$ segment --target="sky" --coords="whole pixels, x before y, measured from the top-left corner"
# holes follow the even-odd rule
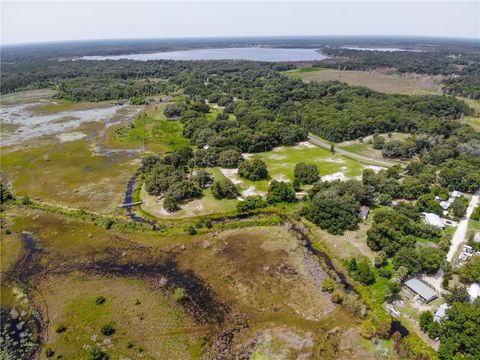
[[[1,43],[5,44],[73,40],[148,38],[239,36],[362,35],[391,35],[480,38],[480,0],[470,1],[420,1],[404,0],[362,1],[358,0],[342,1],[229,1],[88,1],[41,1],[1,0]]]

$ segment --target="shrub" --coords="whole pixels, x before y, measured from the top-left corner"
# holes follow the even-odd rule
[[[193,225],[188,225],[186,228],[186,233],[190,235],[193,235],[197,234],[197,231]]]
[[[53,357],[55,355],[55,351],[50,347],[46,347],[48,348],[45,348],[45,356],[48,358]]]
[[[29,197],[27,196],[23,196],[20,200],[20,204],[23,205],[28,205],[32,204],[32,203]]]
[[[101,295],[97,297],[95,301],[96,304],[99,305],[105,303],[106,299],[104,296]]]
[[[204,224],[206,228],[211,229],[213,226],[212,221],[209,219],[205,219]]]
[[[329,277],[328,277],[322,281],[322,291],[332,293],[335,289],[335,284],[334,280]]]
[[[217,199],[223,199],[225,198],[230,199],[234,199],[239,195],[238,191],[233,183],[233,182],[228,179],[223,179],[215,182],[211,188],[212,195]]]
[[[173,296],[174,300],[178,302],[180,302],[184,301],[187,297],[187,293],[185,289],[180,287],[177,287],[174,291]]]
[[[110,336],[114,334],[115,333],[115,329],[113,325],[111,324],[105,324],[107,325],[103,325],[100,331],[101,331],[102,335],[106,336]]]
[[[67,329],[67,327],[62,323],[60,324],[58,324],[55,329],[56,333],[62,333],[66,331]]]
[[[260,208],[266,207],[267,205],[266,201],[259,195],[251,195],[253,196],[248,196],[242,201],[237,203],[237,211],[240,212],[248,212],[248,211]]]
[[[319,180],[319,172],[317,166],[314,164],[308,164],[301,162],[297,163],[294,169],[294,174],[295,180],[296,180],[301,184],[312,184]]]
[[[225,150],[219,153],[219,157],[218,162],[219,166],[226,168],[236,168],[238,165],[243,159],[241,152],[237,150],[229,149],[230,150]]]
[[[288,184],[284,182],[281,182],[274,180],[270,182],[268,191],[267,196],[267,202],[271,204],[275,203],[284,202],[292,202],[296,201],[295,192],[292,187]]]
[[[107,218],[104,223],[104,228],[107,229],[111,229],[112,225],[113,227],[114,222],[111,218]]]
[[[109,360],[109,356],[97,345],[95,344],[90,346],[89,345],[87,352],[88,357],[86,358],[89,360]]]
[[[255,159],[253,160],[248,160],[241,162],[239,166],[238,171],[239,176],[245,178],[249,180],[256,181],[264,179],[268,177],[268,171],[266,165],[262,160]]]

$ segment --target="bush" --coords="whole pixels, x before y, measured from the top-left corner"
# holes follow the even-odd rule
[[[187,293],[185,289],[180,287],[177,287],[174,291],[173,296],[174,300],[178,302],[180,302],[184,301],[187,297]]]
[[[292,187],[288,184],[284,182],[281,182],[274,180],[270,182],[268,191],[267,196],[267,203],[272,204],[282,202],[294,202],[296,199],[295,192]]]
[[[186,229],[186,233],[190,235],[194,235],[197,234],[197,231],[193,225],[188,225]]]
[[[255,159],[250,161],[251,160],[242,161],[239,166],[238,171],[239,176],[245,178],[249,180],[256,181],[264,179],[268,177],[268,171],[266,165],[262,160]]]
[[[205,219],[204,224],[206,228],[211,229],[213,226],[212,221],[209,219]]]
[[[111,218],[107,218],[104,223],[104,228],[108,230],[109,228],[110,230],[114,223],[114,222]]]
[[[32,204],[32,203],[29,197],[27,196],[23,196],[20,200],[20,204],[23,205],[28,205]]]
[[[237,203],[237,211],[240,212],[247,212],[256,209],[266,207],[267,205],[266,201],[259,195],[254,195],[250,196],[247,196],[244,200]]]
[[[105,324],[107,325],[103,325],[100,331],[101,331],[102,335],[106,336],[110,336],[114,334],[115,333],[115,329],[112,324]]]
[[[97,345],[95,344],[90,346],[89,345],[87,352],[88,357],[86,358],[89,360],[109,360],[109,356]]]
[[[192,180],[195,184],[201,188],[205,188],[209,186],[213,182],[213,178],[212,174],[202,169],[198,169],[200,170],[197,170],[195,175],[193,175]]]
[[[319,172],[317,166],[314,164],[308,164],[301,162],[297,163],[294,169],[294,174],[295,180],[296,180],[301,184],[312,184],[319,180]]]
[[[230,199],[234,199],[239,195],[238,191],[233,183],[233,182],[228,179],[223,179],[215,182],[211,188],[212,195],[217,199],[223,199],[225,198]]]
[[[238,165],[243,159],[241,152],[237,150],[229,149],[230,150],[225,150],[219,153],[219,155],[218,162],[219,166],[226,168],[236,168]]]
[[[66,331],[67,329],[67,327],[62,323],[60,324],[58,324],[55,329],[56,333],[62,333]]]
[[[97,297],[95,301],[96,304],[99,305],[105,303],[106,299],[104,296],[101,295]]]
[[[48,358],[53,357],[55,355],[55,351],[50,347],[46,347],[48,348],[45,348],[45,356]]]
[[[335,289],[335,284],[334,280],[329,277],[328,277],[324,279],[322,283],[322,291],[332,293]]]
[[[171,118],[180,117],[185,109],[185,105],[182,103],[174,103],[172,104],[168,104],[166,105],[164,110],[164,114],[167,118]]]

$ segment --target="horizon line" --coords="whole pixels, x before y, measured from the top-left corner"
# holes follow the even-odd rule
[[[311,38],[316,38],[320,39],[325,38],[361,38],[406,39],[426,39],[467,41],[480,42],[480,37],[466,37],[444,36],[420,35],[398,35],[360,34],[350,34],[348,35],[242,35],[220,36],[190,36],[168,37],[143,37],[121,38],[102,38],[80,39],[51,40],[28,42],[0,43],[0,47],[9,46],[49,45],[68,43],[95,42],[103,42],[110,41],[114,42],[125,41],[138,41],[147,40],[151,41],[170,40],[189,40],[240,39],[255,39],[257,38],[268,39],[275,38],[280,39]]]

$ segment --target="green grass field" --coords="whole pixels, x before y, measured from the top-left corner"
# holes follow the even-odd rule
[[[146,149],[153,152],[162,153],[184,147],[189,145],[189,140],[182,136],[183,126],[179,121],[173,120],[168,120],[163,113],[164,105],[147,110],[145,117],[142,114],[138,115],[132,123],[115,125],[108,129],[105,140],[106,146],[110,148],[139,148],[145,144]]]
[[[236,174],[227,176],[233,181],[238,183],[238,187],[243,191],[250,189],[252,191],[263,192],[267,191],[269,182],[274,179],[280,181],[293,181],[294,177],[294,168],[296,164],[300,162],[313,163],[317,165],[321,177],[325,180],[331,180],[337,178],[343,179],[348,178],[355,178],[362,175],[364,165],[357,161],[335,154],[333,154],[329,151],[306,142],[297,146],[289,147],[284,146],[276,148],[271,151],[251,155],[250,158],[263,160],[267,166],[269,174],[269,179],[258,181],[252,181],[240,178]]]
[[[386,74],[374,71],[370,72],[366,71],[352,71],[316,68],[302,68],[285,72],[290,76],[301,79],[305,81],[339,81],[358,86],[364,86],[380,92],[407,94],[412,95],[439,94],[439,82],[441,80],[431,76],[418,76],[411,78],[395,74]]]

